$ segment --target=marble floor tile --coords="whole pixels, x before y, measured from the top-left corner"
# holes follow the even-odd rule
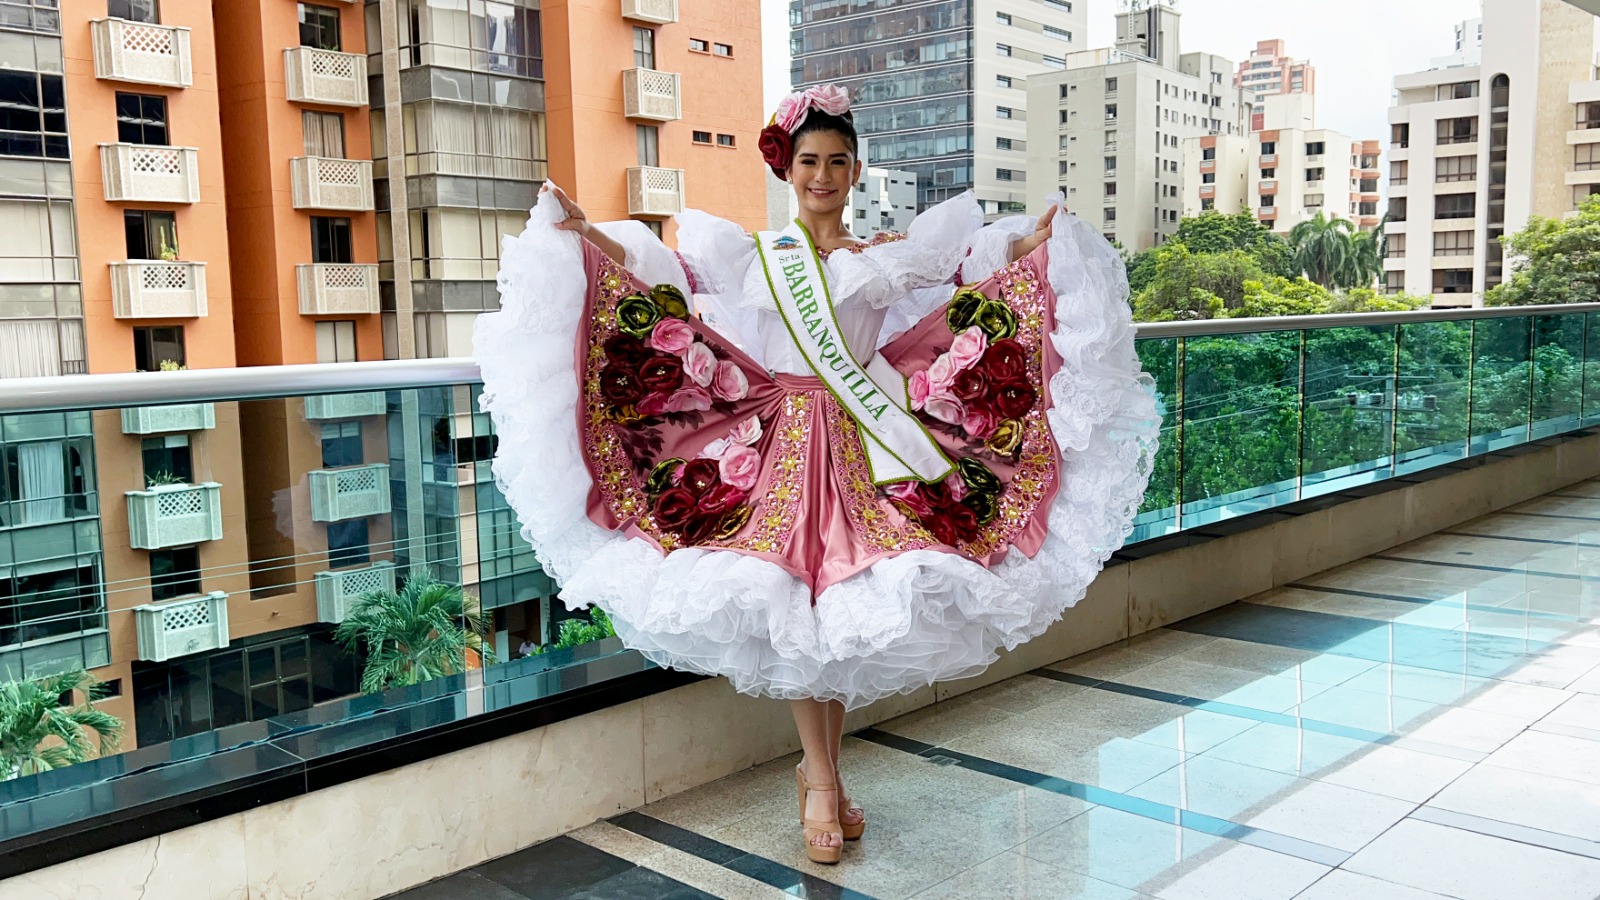
[[[915,900],[1145,900],[1146,895],[1007,850],[915,895]]]
[[[1454,630],[1516,638],[1528,641],[1600,648],[1600,626],[1563,622],[1515,611],[1502,612],[1473,612],[1468,621],[1456,626]]]
[[[1541,718],[1540,724],[1561,725],[1600,730],[1600,696],[1581,693],[1571,693],[1565,701]]]
[[[1511,740],[1484,761],[1490,765],[1600,785],[1600,742],[1584,740],[1579,738],[1528,730]]]
[[[1526,658],[1506,667],[1496,678],[1526,684],[1574,690],[1586,690],[1577,684],[1600,668],[1600,649],[1574,645],[1556,645],[1537,649]],[[1588,679],[1590,692],[1600,692],[1600,677]]]
[[[1093,678],[1113,680],[1126,673],[1159,661],[1167,657],[1119,646],[1113,646],[1081,655],[1046,667],[1058,671],[1069,672]]]
[[[1220,701],[1272,712],[1282,712],[1329,689],[1329,685],[1310,682],[1280,675],[1268,675],[1193,661],[1179,657],[1163,661],[1129,673],[1119,680],[1125,683],[1169,692],[1180,695]]]
[[[1203,756],[1266,769],[1416,803],[1423,802],[1470,768],[1471,763],[1392,746],[1376,745],[1348,738],[1268,723],[1259,726],[1206,752]]]
[[[1239,845],[1231,847],[1191,868],[1155,895],[1162,900],[1269,900],[1294,897],[1329,871],[1326,866],[1251,846]]]
[[[1338,869],[1330,872],[1305,891],[1296,896],[1295,900],[1444,900],[1444,895],[1437,894],[1399,885],[1368,876]]]
[[[1383,880],[1466,900],[1594,900],[1596,886],[1600,884],[1600,861],[1421,821],[1409,820],[1395,826],[1352,857],[1340,868]]]
[[[1351,852],[1365,845],[1415,808],[1414,803],[1210,757],[1199,757],[1173,768],[1127,792],[1135,796]]]
[[[1145,781],[1182,761],[1188,755],[1180,751],[1125,738],[1108,738],[1076,728],[1039,724],[1012,728],[1002,732],[974,733],[963,736],[945,745],[952,749],[1009,765],[1119,792]]]
[[[1524,730],[1528,724],[1522,717],[1514,718],[1469,708],[1449,707],[1408,725],[1402,731],[1407,737],[1444,745],[1488,753],[1495,750]]]
[[[939,745],[974,731],[1004,728],[1013,717],[1013,713],[985,702],[969,693],[930,705],[882,723],[878,727],[884,731],[932,744]]]
[[[602,820],[568,835],[590,846],[649,869],[681,883],[722,898],[737,897],[743,900],[781,900],[792,895],[714,862],[661,844]]]
[[[1158,628],[1129,638],[1119,645],[1125,648],[1153,656],[1169,657],[1212,641],[1213,637],[1165,628]]]
[[[1222,638],[1177,655],[1180,659],[1328,685],[1343,683],[1376,665],[1369,661],[1320,653],[1308,650]]]
[[[1566,687],[1570,690],[1592,694],[1600,694],[1600,665],[1585,674],[1567,683]]]
[[[1594,841],[1600,841],[1600,785],[1504,768],[1486,763],[1474,767],[1428,801],[1429,806]]]
[[[1252,719],[1201,710],[1191,710],[1132,736],[1133,740],[1196,754],[1204,752],[1257,727],[1259,723]]]

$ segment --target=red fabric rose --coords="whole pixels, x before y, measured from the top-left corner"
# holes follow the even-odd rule
[[[745,492],[725,483],[714,486],[700,496],[697,504],[698,514],[713,518],[721,516],[737,507],[747,496]]]
[[[657,523],[666,529],[676,529],[689,519],[696,509],[696,501],[694,495],[682,487],[674,487],[662,492],[655,502],[654,513]]]
[[[970,539],[975,536],[980,526],[976,512],[970,507],[964,504],[957,503],[947,509],[944,515],[954,528],[957,534],[963,539]]]
[[[953,546],[959,543],[961,539],[961,534],[949,517],[941,513],[937,513],[932,516],[924,517],[922,524],[927,528],[940,543]]]
[[[1014,340],[1008,339],[992,343],[977,367],[993,383],[997,384],[1025,377],[1027,369],[1027,355],[1022,345]]]
[[[696,514],[680,529],[680,535],[685,542],[691,544],[697,544],[705,542],[715,533],[720,523],[720,518],[716,516]]]
[[[978,368],[974,367],[959,373],[953,382],[952,391],[957,398],[963,401],[970,413],[972,409],[972,401],[983,398],[988,388],[988,379]]]
[[[612,403],[619,406],[631,404],[640,399],[645,393],[644,387],[636,372],[619,364],[612,364],[605,367],[600,374],[600,383],[603,396]]]
[[[924,484],[921,489],[922,495],[935,510],[945,509],[956,502],[947,484],[941,481],[933,484]]]
[[[776,125],[770,125],[761,131],[758,138],[758,147],[764,161],[779,178],[785,178],[792,162],[793,144],[791,135],[784,129]]]
[[[681,386],[683,375],[683,366],[681,360],[673,356],[661,355],[648,360],[640,369],[640,379],[646,389],[652,392],[669,393]]]
[[[995,398],[997,409],[1004,418],[1013,419],[1021,417],[1033,408],[1037,399],[1037,391],[1024,379],[1015,379],[1001,384],[997,390]]]
[[[629,368],[637,368],[657,353],[643,342],[627,335],[616,335],[604,342],[603,348],[608,361]]]
[[[717,460],[698,458],[685,465],[681,484],[696,499],[719,484],[719,464]]]

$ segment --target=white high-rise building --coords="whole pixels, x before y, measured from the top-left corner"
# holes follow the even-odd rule
[[[1396,76],[1396,105],[1390,109],[1391,134],[1386,285],[1392,291],[1434,296],[1434,306],[1481,305],[1484,291],[1502,282],[1506,272],[1500,236],[1521,230],[1531,214],[1557,218],[1575,209],[1578,201],[1600,190],[1600,82],[1595,82],[1595,17],[1561,0],[1484,0],[1481,62]]]
[[[917,179],[914,173],[867,166],[851,195],[851,220],[846,224],[857,237],[871,237],[883,232],[905,232],[917,212]]]
[[[1026,78],[1032,74],[1065,68],[1067,55],[1081,47],[1087,34],[1087,0],[877,0],[871,4],[791,0],[791,83],[797,87],[837,82],[850,90],[855,100],[855,122],[863,137],[870,138],[869,166],[913,172],[918,179],[919,209],[973,189],[989,218],[1023,210],[1030,196],[1050,189],[1054,184],[1028,185]]]
[[[1162,3],[1139,3],[1117,15],[1116,47],[1071,54],[1065,71],[1035,75],[1028,80],[1028,167],[1030,212],[1043,213],[1041,197],[1059,185],[1073,211],[1134,252],[1160,244],[1175,231],[1184,211],[1185,139],[1208,135],[1244,137],[1248,133],[1250,96],[1234,85],[1235,63],[1210,53],[1181,53],[1179,41],[1180,13]]]

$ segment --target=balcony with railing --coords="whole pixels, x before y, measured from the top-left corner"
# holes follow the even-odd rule
[[[221,497],[221,484],[208,482],[199,484],[174,484],[153,486],[145,490],[130,491],[126,493],[130,546],[136,549],[156,550],[218,540],[223,536]]]
[[[198,149],[193,147],[179,147],[118,143],[100,144],[104,198],[108,202],[133,202],[187,204],[199,202]]]
[[[210,430],[215,428],[215,406],[211,403],[196,403],[156,406],[126,407],[121,410],[122,433],[130,435],[146,435]]]
[[[186,406],[229,401],[260,432],[301,434],[307,446],[244,448],[265,464],[228,512],[229,541],[204,546],[201,591],[146,603],[146,577],[90,567],[85,616],[118,637],[97,675],[124,679],[120,695],[95,704],[127,722],[126,751],[0,782],[8,814],[0,829],[18,896],[86,896],[100,884],[134,884],[195,900],[312,883],[329,897],[387,897],[445,877],[416,896],[482,896],[486,884],[582,885],[590,896],[691,896],[650,867],[663,840],[707,855],[673,872],[709,895],[832,893],[835,878],[899,898],[951,880],[946,896],[1074,896],[1088,867],[1115,881],[1105,896],[1243,896],[1240,866],[1294,897],[1353,858],[1439,896],[1475,896],[1405,849],[1422,832],[1431,855],[1466,869],[1489,853],[1539,860],[1514,884],[1589,890],[1579,821],[1568,814],[1587,777],[1596,657],[1586,553],[1600,501],[1600,304],[1141,323],[1134,345],[1164,417],[1151,480],[1127,541],[1065,618],[976,676],[850,711],[843,766],[873,822],[844,869],[803,869],[787,793],[796,760],[789,707],[650,663],[612,636],[557,649],[563,605],[483,467],[493,436],[474,408],[477,374],[470,360],[431,360],[12,380],[0,395],[0,420],[56,410]],[[361,604],[375,623],[401,611],[421,578],[466,598],[415,633],[449,645],[436,670],[395,668],[387,681],[367,630],[349,650],[326,634]],[[316,484],[349,469],[302,470],[358,432],[393,508],[358,527],[315,525],[342,487]],[[916,850],[953,829],[967,835],[1030,834],[1014,861]],[[1000,799],[950,804],[925,825],[894,817],[913,781],[922,795]],[[327,810],[371,809],[400,822],[446,822],[438,828],[326,828]],[[1522,808],[1512,832],[1494,822],[1517,798],[1495,778],[1550,793]],[[869,852],[894,827],[907,839],[891,864]],[[194,529],[162,538],[170,549],[208,540]],[[133,493],[150,497],[216,487],[196,484]],[[130,533],[148,513],[130,494]],[[1105,845],[1128,851],[1104,867]]]
[[[627,181],[629,212],[630,216],[663,217],[676,215],[682,212],[685,204],[684,189],[684,170],[642,166],[627,168]]]
[[[194,262],[143,260],[109,263],[113,317],[120,319],[159,319],[204,317],[208,313],[205,263]]]
[[[290,160],[291,172],[292,206],[297,209],[371,211],[374,207],[372,165],[371,161],[314,157],[298,157]]]
[[[292,102],[353,107],[365,106],[368,102],[367,58],[363,55],[304,47],[284,49],[286,99]]]
[[[391,509],[391,486],[389,480],[389,466],[381,462],[333,469],[315,470],[308,473],[311,504],[311,517],[313,521],[327,523],[388,514]]]
[[[622,0],[622,17],[630,20],[660,25],[676,24],[679,15],[678,0]]]
[[[363,315],[376,314],[380,311],[379,268],[377,264],[352,264],[319,263],[297,265],[296,269],[300,314],[305,315]]]
[[[192,85],[193,79],[189,28],[137,22],[116,18],[90,19],[96,77],[103,80],[154,85],[175,88],[186,88]]]
[[[666,72],[643,68],[631,68],[623,71],[624,103],[624,114],[629,118],[661,122],[675,121],[682,118],[681,77],[676,73]]]

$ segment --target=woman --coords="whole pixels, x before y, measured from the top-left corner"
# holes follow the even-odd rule
[[[841,224],[862,166],[845,90],[824,86],[788,96],[760,138],[764,160],[799,196],[800,218],[783,232],[754,234],[696,210],[679,216],[679,252],[668,251],[640,222],[594,224],[558,189],[547,185],[522,236],[505,244],[501,275],[502,311],[479,319],[475,345],[485,384],[482,402],[499,431],[496,477],[568,605],[604,608],[624,643],[664,666],[727,677],[740,692],[790,700],[805,756],[795,773],[808,858],[837,863],[844,841],[861,837],[866,820],[839,780],[838,762],[845,710],[939,681],[976,675],[1009,649],[1039,634],[1077,600],[1127,533],[1148,479],[1159,423],[1152,391],[1135,358],[1123,263],[1101,236],[1055,207],[1035,222],[1020,216],[983,228],[981,209],[969,193],[924,211],[905,234],[861,242]]]

